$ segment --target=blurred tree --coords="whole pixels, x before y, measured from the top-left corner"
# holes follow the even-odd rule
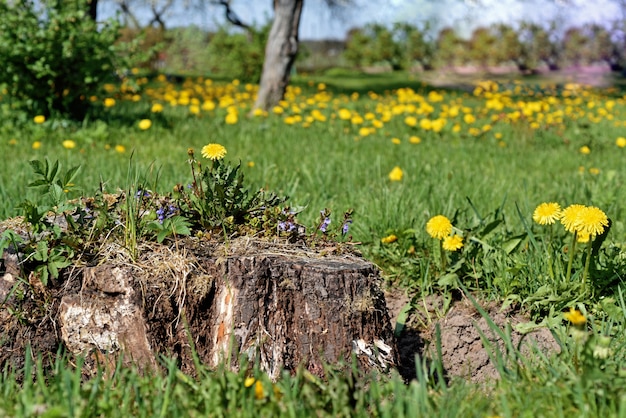
[[[494,49],[494,59],[497,64],[505,64],[503,65],[514,63],[522,73],[528,69],[523,64],[520,58],[522,57],[522,44],[519,38],[519,33],[514,27],[504,24],[495,24],[490,29],[495,38]]]
[[[469,56],[471,60],[478,64],[485,70],[490,65],[496,64],[496,50],[495,48],[497,40],[489,28],[479,27],[474,30],[469,41]]]
[[[448,27],[441,30],[438,35],[436,43],[435,60],[437,67],[446,66],[452,67],[464,64],[467,60],[466,49],[466,43],[457,33],[453,28]]]
[[[429,21],[420,26],[416,26],[406,23],[396,22],[393,28],[394,37],[400,48],[403,61],[402,67],[408,69],[412,68],[416,64],[420,64],[423,70],[429,70],[433,68],[434,45],[434,40],[430,38],[431,29]]]
[[[592,61],[591,52],[589,47],[590,41],[580,28],[576,27],[572,27],[567,29],[563,37],[562,44],[562,53],[561,57],[565,64],[570,65],[579,66],[585,64],[587,64]]]
[[[547,65],[550,70],[557,70],[559,67],[560,54],[558,40],[556,37],[556,23],[552,22],[545,28],[538,24],[531,22],[521,22],[519,32],[519,37],[522,47],[522,54],[518,65],[531,71],[537,71],[541,63]]]

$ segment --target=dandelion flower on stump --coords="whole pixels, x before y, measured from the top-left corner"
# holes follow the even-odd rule
[[[436,215],[427,222],[426,226],[426,230],[428,234],[432,237],[440,240],[450,235],[452,231],[452,225],[449,219],[442,215]]]
[[[554,224],[556,220],[560,219],[562,213],[561,209],[560,204],[553,202],[539,204],[535,210],[533,214],[533,219],[537,224],[543,225]]]
[[[579,219],[580,212],[585,209],[585,205],[576,204],[572,204],[566,208],[562,211],[560,220],[563,225],[567,231],[573,233],[578,231]]]
[[[581,210],[578,216],[578,230],[593,237],[602,234],[609,223],[607,215],[600,209],[596,207],[586,207]]]
[[[462,248],[463,246],[463,238],[459,235],[452,235],[444,238],[442,245],[443,249],[447,251],[456,251]]]
[[[220,144],[214,143],[206,145],[202,148],[201,153],[204,158],[210,159],[214,161],[222,159],[226,155],[227,151],[225,147]]]

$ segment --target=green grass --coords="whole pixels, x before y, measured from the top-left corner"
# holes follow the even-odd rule
[[[128,189],[129,158],[145,186],[165,195],[176,185],[192,182],[186,152],[191,146],[199,157],[201,146],[217,141],[229,150],[225,160],[242,164],[249,186],[288,195],[291,207],[305,207],[298,220],[313,230],[324,207],[332,210],[333,228],[339,228],[344,210],[355,209],[350,232],[366,257],[380,264],[389,283],[406,287],[412,295],[449,291],[460,282],[481,296],[520,304],[535,319],[551,325],[562,338],[563,354],[541,358],[510,373],[502,366],[503,380],[482,387],[458,381],[447,386],[428,378],[434,372],[424,371],[421,380],[405,385],[398,377],[354,382],[351,375],[333,374],[326,383],[309,379],[302,372],[279,380],[280,397],[270,390],[263,399],[255,399],[253,389],[243,387],[244,374],[204,371],[200,380],[181,375],[166,361],[164,373],[144,377],[131,370],[118,370],[111,381],[97,376],[85,382],[61,361],[51,373],[17,384],[15,371],[6,371],[1,379],[0,415],[31,416],[39,411],[44,416],[202,416],[209,415],[360,416],[626,416],[623,396],[609,382],[622,382],[626,368],[625,311],[623,302],[625,193],[623,163],[626,150],[614,144],[624,133],[625,101],[616,91],[581,91],[568,98],[551,88],[516,91],[507,107],[497,112],[486,105],[491,96],[444,90],[443,102],[431,101],[419,81],[394,77],[333,74],[310,81],[304,77],[295,81],[302,91],[289,99],[283,115],[247,118],[250,102],[244,86],[228,85],[240,111],[238,124],[225,124],[223,107],[193,117],[186,105],[168,106],[164,85],[154,82],[137,103],[116,92],[116,107],[99,110],[100,121],[90,120],[80,125],[55,119],[40,125],[2,110],[8,121],[0,127],[0,151],[5,157],[0,167],[0,219],[17,215],[24,197],[36,201],[36,193],[25,186],[34,179],[28,164],[31,159],[58,159],[65,168],[78,164],[83,167],[76,184],[88,196],[103,188],[112,193]],[[570,237],[555,226],[551,239],[547,229],[532,222],[532,212],[540,202],[557,201],[563,206],[576,203],[600,207],[612,220],[612,226],[601,252],[595,257],[589,287],[581,291],[582,252],[576,258],[570,283],[564,280]],[[425,231],[425,223],[436,214],[446,214],[467,240],[463,251],[446,255],[449,263],[442,270],[437,246]],[[587,310],[592,344],[575,343],[567,334],[560,312],[574,305]],[[446,112],[443,105],[470,109],[478,121],[469,126],[462,116],[451,116],[441,133],[406,125],[405,116],[434,119]],[[506,114],[522,109],[520,103],[540,102],[551,106],[517,122],[507,122]],[[326,118],[325,122],[285,124],[285,117],[297,115],[292,106],[298,104],[304,117],[317,108]],[[611,354],[607,360],[590,356],[598,334],[611,337]],[[381,120],[385,111],[392,112],[388,121],[372,135],[360,136],[359,127],[372,125],[367,113]],[[366,120],[358,127],[337,117],[340,107],[359,113]],[[192,97],[218,102],[218,91],[205,89],[202,97],[188,84]],[[394,89],[410,86],[423,98],[406,100]],[[557,110],[565,113],[562,121],[548,124],[541,120]],[[391,181],[387,175],[397,165],[404,173],[402,181]],[[166,104],[162,114],[150,113],[152,101]],[[153,127],[141,132],[138,121],[150,117]],[[432,105],[432,114],[414,111],[423,103]],[[398,238],[393,244],[382,244],[380,239],[394,233]],[[66,150],[61,143],[70,138],[77,146]],[[324,92],[316,90],[318,81],[327,84]],[[421,143],[410,143],[409,136],[420,136]],[[579,151],[585,144],[592,150],[588,155]],[[267,388],[271,384],[258,373]],[[529,126],[538,120],[538,130]]]

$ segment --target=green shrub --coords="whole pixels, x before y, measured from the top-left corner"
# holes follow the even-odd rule
[[[112,20],[98,26],[85,11],[85,3],[75,0],[59,1],[45,0],[39,6],[28,0],[0,0],[0,61],[4,65],[0,75],[0,83],[5,85],[11,105],[16,108],[21,108],[32,114],[60,115],[76,119],[85,118],[90,96],[96,94],[104,82],[115,76],[115,72],[118,47],[114,46],[118,36],[119,24]]]
[[[262,70],[265,52],[265,45],[269,32],[270,26],[266,25],[259,29],[253,29],[248,34],[234,33],[230,33],[223,28],[217,31],[210,40],[207,52],[208,56],[209,68],[212,73],[223,75],[243,81],[248,82],[259,82]]]

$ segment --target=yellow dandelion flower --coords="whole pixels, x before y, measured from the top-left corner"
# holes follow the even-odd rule
[[[576,326],[581,326],[585,324],[586,323],[586,319],[584,315],[578,310],[572,307],[569,312],[567,312],[563,314],[564,318],[565,319],[571,323]]]
[[[616,140],[616,145],[621,148],[622,148],[626,147],[626,138],[622,137],[618,137]]]
[[[401,181],[403,177],[403,172],[401,168],[397,166],[392,169],[388,176],[391,181]]]
[[[255,396],[256,399],[259,400],[264,399],[265,395],[263,385],[260,381],[256,381],[254,388]]]
[[[257,380],[253,377],[247,377],[244,381],[244,387],[248,388],[252,386],[256,381]]]
[[[191,104],[189,107],[189,112],[194,115],[196,115],[200,114],[200,106]]]
[[[206,100],[208,101],[204,101],[201,108],[205,111],[210,111],[214,110],[216,106],[214,102],[211,100]]]
[[[104,105],[107,109],[108,108],[115,106],[116,102],[115,99],[111,98],[105,98],[104,101]]]
[[[226,115],[225,119],[225,123],[231,125],[233,125],[237,123],[238,121],[238,117],[237,113],[231,112],[230,112]]]
[[[11,145],[16,145],[18,143],[17,139],[13,138],[11,139],[10,139],[8,143]]]
[[[578,231],[579,219],[580,212],[585,209],[585,205],[576,204],[572,204],[566,208],[562,211],[560,220],[564,227],[567,231],[573,233]]]
[[[67,149],[72,149],[76,147],[76,144],[74,140],[68,139],[69,140],[65,140],[62,142],[62,146]]]
[[[143,130],[147,130],[151,127],[152,123],[150,119],[142,119],[139,123],[138,125],[139,129]]]
[[[40,124],[44,123],[46,119],[44,115],[38,115],[33,118],[34,123],[39,124]]]
[[[416,136],[410,136],[409,138],[409,142],[412,144],[417,144],[421,143],[421,138],[420,138]]]
[[[533,220],[537,223],[541,225],[554,224],[556,220],[560,219],[561,213],[561,208],[559,204],[554,202],[540,204],[535,210],[533,214]]]
[[[598,175],[600,173],[600,169],[598,168],[593,167],[589,168],[589,173],[593,175]]]
[[[596,207],[586,207],[580,211],[578,215],[578,226],[577,228],[580,232],[585,233],[593,237],[602,234],[604,231],[605,227],[608,227],[609,221],[607,215],[600,209]]]
[[[393,234],[391,234],[381,239],[381,243],[385,244],[389,244],[397,241],[397,236]]]
[[[580,154],[587,155],[591,153],[591,150],[586,144],[579,149]]]
[[[163,111],[163,105],[159,103],[156,103],[152,105],[151,110],[152,113],[159,113]]]
[[[591,235],[583,231],[579,231],[577,234],[577,242],[580,243],[588,243],[590,239]]]
[[[408,116],[404,119],[404,123],[409,126],[411,127],[415,127],[417,124],[417,118],[412,116]]]
[[[210,159],[215,161],[222,159],[226,155],[227,151],[225,147],[220,144],[214,143],[206,145],[202,148],[201,153],[204,158]]]
[[[443,249],[447,251],[456,251],[462,248],[463,246],[463,238],[459,235],[452,235],[444,238],[442,245]]]
[[[351,111],[347,109],[343,108],[338,111],[338,115],[341,120],[350,120],[352,116]]]
[[[247,164],[248,167],[253,168],[255,166],[255,162],[253,161],[249,161]]]
[[[34,150],[38,150],[41,146],[41,142],[39,141],[35,141],[34,143],[33,141],[32,148]]]
[[[125,146],[120,144],[119,144],[115,146],[115,151],[119,153],[124,153],[126,150]]]
[[[428,234],[432,237],[440,240],[450,235],[452,231],[452,225],[449,219],[442,215],[436,215],[429,220],[426,225],[426,230]]]
[[[392,143],[396,145],[397,145],[401,144],[401,140],[398,138],[394,138],[396,137],[392,138]]]

